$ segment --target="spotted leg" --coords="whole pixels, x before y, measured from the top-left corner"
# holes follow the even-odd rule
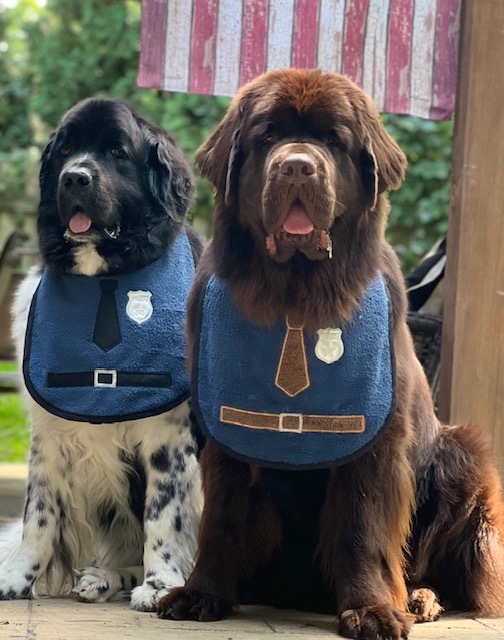
[[[65,515],[65,507],[62,489],[64,482],[60,467],[49,455],[40,448],[38,440],[34,435],[31,447],[29,480],[24,514],[22,539],[15,542],[0,562],[0,599],[4,600],[30,598],[36,595],[34,583],[46,570],[60,544]]]
[[[144,567],[145,575],[143,583],[131,591],[131,603],[133,608],[143,611],[155,610],[159,601],[171,588],[183,585],[191,570],[196,549],[197,533],[201,508],[200,478],[195,449],[188,422],[188,412],[182,414],[178,421],[171,411],[167,416],[169,437],[164,433],[151,434],[143,440],[141,453],[146,474],[146,501],[144,519]]]

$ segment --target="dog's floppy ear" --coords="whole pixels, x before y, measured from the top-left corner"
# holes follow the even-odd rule
[[[361,152],[360,158],[363,182],[366,192],[370,197],[371,206],[370,209],[374,211],[377,201],[379,190],[378,165],[373,149],[371,140],[369,136],[366,136]]]
[[[149,185],[153,194],[166,209],[169,216],[178,221],[182,220],[186,214],[194,192],[194,178],[188,163],[182,153],[173,140],[161,130],[154,130],[145,125],[144,134],[146,141],[149,146]]]
[[[245,108],[244,100],[232,103],[223,119],[218,127],[206,142],[201,145],[196,154],[195,159],[196,165],[203,176],[210,180],[220,194],[224,194],[225,204],[231,204],[232,198],[242,161],[241,134]]]
[[[51,133],[49,140],[49,141],[42,152],[41,159],[42,164],[48,157],[51,151],[55,136],[56,136],[56,131],[55,131]]]
[[[40,187],[42,190],[45,186],[49,170],[49,159],[56,134],[55,130],[50,136],[49,142],[45,147],[42,153],[41,158],[41,162],[39,176]]]
[[[364,183],[371,195],[372,209],[376,204],[378,195],[388,189],[398,189],[404,180],[407,163],[406,156],[392,137],[387,132],[378,116],[366,123],[366,130],[361,151],[361,164]]]

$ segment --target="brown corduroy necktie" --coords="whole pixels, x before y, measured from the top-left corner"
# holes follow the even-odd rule
[[[310,383],[304,339],[303,327],[302,323],[293,321],[288,318],[286,320],[286,332],[277,372],[275,383],[278,387],[288,395],[293,397],[309,387]]]

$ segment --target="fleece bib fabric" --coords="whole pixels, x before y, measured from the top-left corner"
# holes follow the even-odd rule
[[[45,270],[31,304],[24,353],[23,372],[27,388],[34,400],[51,413],[70,420],[97,423],[109,423],[148,417],[169,410],[189,397],[189,377],[186,370],[184,325],[187,298],[194,274],[194,262],[188,237],[184,231],[176,240],[168,252],[154,263],[130,273],[111,276],[90,277],[78,275],[56,275],[49,269]]]
[[[381,274],[377,274],[360,301],[352,322],[345,326],[326,328],[312,335],[285,319],[270,328],[251,323],[236,307],[227,284],[213,275],[208,281],[199,308],[192,380],[192,398],[195,414],[202,430],[224,450],[236,458],[265,467],[299,469],[334,466],[355,459],[369,449],[388,426],[396,405],[396,386],[392,317],[386,284]]]

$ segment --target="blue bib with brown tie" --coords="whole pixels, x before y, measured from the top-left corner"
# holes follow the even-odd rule
[[[343,464],[361,455],[371,447],[388,426],[396,405],[392,318],[386,283],[379,273],[360,300],[352,322],[345,326],[324,328],[312,335],[288,318],[268,327],[251,323],[236,307],[227,284],[214,276],[209,279],[199,309],[197,338],[193,360],[192,397],[195,414],[203,431],[229,454],[247,462],[268,467],[303,469]]]
[[[187,235],[183,232],[165,255],[152,264],[130,273],[111,276],[90,277],[78,275],[58,276],[46,268],[31,304],[25,346],[23,372],[27,389],[36,402],[53,414],[71,420],[95,423],[108,423],[136,419],[159,414],[183,402],[189,395],[189,380],[185,359],[186,351],[184,331],[186,302],[194,273],[194,260]]]

